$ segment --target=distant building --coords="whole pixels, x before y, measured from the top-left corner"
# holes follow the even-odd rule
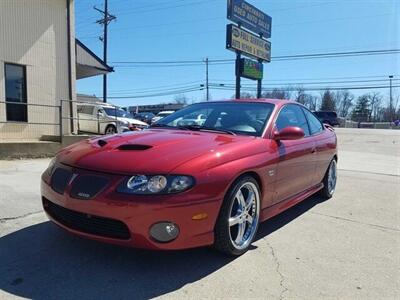
[[[0,0],[0,139],[38,139],[43,135],[59,135],[61,128],[64,135],[76,131],[76,95],[75,84],[77,79],[104,74],[113,70],[105,64],[91,51],[75,38],[74,0]],[[62,126],[60,126],[60,105],[62,109]]]
[[[175,111],[183,108],[185,106],[182,104],[171,103],[167,104],[164,104],[148,105],[130,106],[127,108],[129,112],[135,113],[136,111],[141,112],[151,112],[156,114],[161,111]]]

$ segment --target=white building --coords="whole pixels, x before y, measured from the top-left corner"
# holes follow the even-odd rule
[[[75,40],[74,0],[0,0],[0,140],[38,139],[44,135],[60,135],[60,128],[64,135],[76,131],[76,121],[72,118],[76,117],[76,96],[75,83],[77,79],[103,74],[113,70],[103,63],[99,58],[80,42]],[[62,126],[60,126],[60,105],[63,117]]]

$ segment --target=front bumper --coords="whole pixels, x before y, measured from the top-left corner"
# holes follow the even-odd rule
[[[115,192],[117,186],[123,180],[123,176],[116,175],[102,174],[111,178],[109,185],[94,198],[89,200],[76,199],[70,196],[71,189],[74,179],[70,183],[62,194],[53,190],[49,183],[51,179],[44,173],[42,177],[41,186],[43,205],[44,209],[51,220],[68,231],[80,236],[104,242],[139,248],[172,250],[198,247],[212,244],[214,240],[214,227],[221,203],[221,198],[205,197],[204,193],[196,193],[195,188],[181,194],[152,196],[137,196],[121,194]],[[57,217],[49,208],[49,203],[67,209],[67,213],[78,213],[81,219],[77,221],[82,222],[82,216],[86,216],[88,220],[83,222],[88,223],[103,218],[122,223],[129,233],[127,236],[115,237],[106,236],[102,233],[77,226],[64,219]],[[178,225],[180,232],[177,238],[171,242],[163,243],[157,242],[151,237],[149,232],[152,225],[164,221],[172,222]],[[82,174],[86,175],[94,172],[73,169],[75,178]],[[200,220],[192,220],[193,215],[207,214],[207,218]],[[114,226],[113,224],[107,225],[100,226]]]

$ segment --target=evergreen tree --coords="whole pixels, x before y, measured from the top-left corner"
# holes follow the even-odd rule
[[[353,109],[352,114],[352,120],[359,122],[369,121],[368,120],[368,118],[370,114],[370,108],[369,110],[370,104],[369,99],[369,95],[365,94],[358,97],[355,108]]]
[[[333,92],[332,92],[328,89],[327,91],[326,89],[322,95],[320,111],[336,111],[335,96]]]

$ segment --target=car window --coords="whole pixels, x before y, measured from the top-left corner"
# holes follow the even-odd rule
[[[302,108],[298,105],[287,105],[282,108],[276,121],[276,126],[279,131],[285,128],[286,127],[292,127],[290,126],[298,127],[302,128],[304,130],[305,136],[309,136],[310,134],[309,128],[304,113],[302,112]]]
[[[104,110],[108,116],[117,117],[129,117],[128,113],[125,111],[119,108],[111,107],[103,107]]]
[[[78,105],[77,109],[78,113],[87,114],[93,115],[91,114],[93,114],[94,106],[90,105]]]
[[[188,106],[157,122],[157,126],[165,125],[172,127],[178,127],[196,125],[218,130],[228,130],[241,135],[261,136],[268,120],[273,110],[274,105],[269,103],[259,103],[226,101],[228,102],[207,102],[199,103]]]
[[[308,110],[303,108],[303,110],[305,113],[307,120],[309,124],[310,130],[312,135],[316,134],[322,131],[323,130],[323,126],[318,118],[312,113]]]

